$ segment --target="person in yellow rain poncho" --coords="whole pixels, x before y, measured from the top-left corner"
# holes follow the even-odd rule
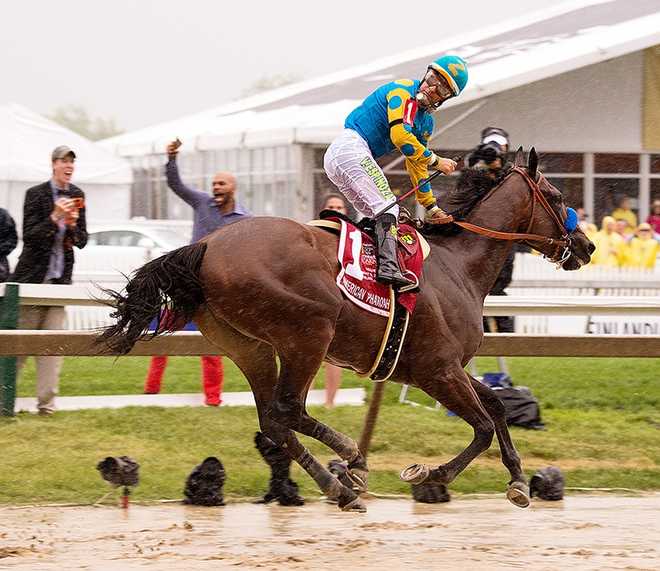
[[[631,208],[631,200],[627,195],[620,198],[618,206],[610,215],[616,220],[626,220],[627,225],[625,233],[629,235],[633,234],[637,226],[637,216]]]
[[[603,218],[601,230],[597,232],[593,239],[596,249],[592,256],[592,263],[596,265],[601,265],[611,267],[618,267],[622,265],[625,259],[625,250],[626,246],[625,241],[621,235],[616,230],[616,221],[612,216],[607,216]]]
[[[629,243],[626,250],[625,265],[629,267],[648,269],[654,269],[657,256],[660,251],[660,243],[653,238],[653,234],[652,227],[647,223],[641,223],[637,228],[636,236]]]

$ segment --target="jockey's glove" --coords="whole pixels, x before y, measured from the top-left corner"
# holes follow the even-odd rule
[[[452,221],[452,217],[448,214],[436,204],[431,204],[428,208],[427,206],[426,219],[427,222],[442,223],[447,223]]]
[[[454,160],[446,158],[441,157],[433,153],[430,161],[428,166],[436,170],[441,171],[445,174],[451,174],[456,168],[457,164]]]

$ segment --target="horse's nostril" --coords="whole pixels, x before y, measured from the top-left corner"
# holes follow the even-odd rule
[[[596,248],[595,244],[594,244],[590,242],[588,247],[588,251],[589,255],[593,254]]]

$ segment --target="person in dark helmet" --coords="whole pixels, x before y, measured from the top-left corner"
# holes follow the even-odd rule
[[[481,139],[480,143],[473,152],[469,154],[466,160],[468,168],[474,168],[484,170],[493,178],[497,178],[504,168],[506,163],[506,156],[509,150],[509,134],[504,130],[497,127],[486,127],[481,133]]]
[[[509,135],[503,128],[489,126],[482,130],[479,145],[465,158],[468,168],[480,170],[495,182],[505,170],[507,154],[510,146]],[[506,295],[505,290],[509,285],[512,279],[516,248],[514,247],[510,252],[498,277],[489,295]],[[514,332],[514,318],[509,316],[498,316],[491,319],[483,318],[484,332]]]

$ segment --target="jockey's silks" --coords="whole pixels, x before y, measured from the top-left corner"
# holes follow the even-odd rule
[[[428,165],[433,155],[426,145],[434,127],[434,121],[430,113],[417,105],[415,98],[420,82],[416,80],[400,79],[379,87],[364,100],[362,104],[350,113],[345,122],[345,128],[355,130],[367,143],[374,158],[378,158],[398,148],[405,157],[406,168],[414,186],[421,180],[428,177]],[[417,190],[417,199],[424,207],[435,203],[429,182]]]

